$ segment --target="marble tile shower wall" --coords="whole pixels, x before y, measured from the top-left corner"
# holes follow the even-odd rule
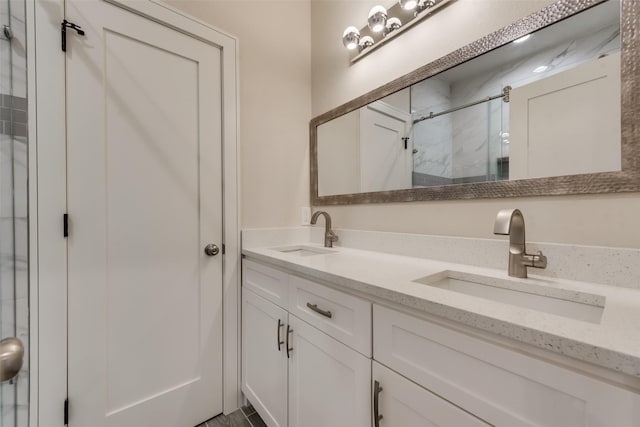
[[[17,336],[25,344],[25,357],[22,370],[14,381],[0,384],[0,427],[28,427],[29,367],[28,361],[29,347],[28,266],[27,183],[27,117],[26,98],[27,94],[25,5],[24,0],[0,0],[0,26],[9,25],[13,33],[13,38],[10,42],[0,35],[0,47],[0,317],[0,337]]]
[[[452,115],[445,115],[437,118],[420,122],[415,125],[413,131],[414,135],[414,150],[418,150],[414,156],[414,173],[452,179],[451,143],[452,135]],[[449,84],[435,77],[420,84],[412,85],[411,92],[412,114],[414,118],[434,112],[435,113],[451,108],[451,97]]]

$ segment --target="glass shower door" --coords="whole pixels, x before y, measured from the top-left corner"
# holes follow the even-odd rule
[[[27,96],[25,0],[0,0],[0,292],[0,427],[28,427],[29,379],[28,353],[29,335],[28,288],[27,158]]]

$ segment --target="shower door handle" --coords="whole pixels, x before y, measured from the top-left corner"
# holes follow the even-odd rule
[[[0,382],[2,382],[13,379],[19,372],[23,364],[24,348],[22,343],[18,338],[10,337],[11,338],[6,338],[0,341]]]

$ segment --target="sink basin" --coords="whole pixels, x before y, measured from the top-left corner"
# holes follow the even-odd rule
[[[309,246],[305,246],[299,245],[297,246],[281,247],[272,249],[282,253],[285,253],[305,257],[324,254],[335,253],[336,251],[329,249],[317,247]]]
[[[569,290],[520,281],[513,281],[453,271],[446,272],[417,279],[414,282],[494,301],[592,323],[600,323],[605,304],[605,297],[593,294]]]

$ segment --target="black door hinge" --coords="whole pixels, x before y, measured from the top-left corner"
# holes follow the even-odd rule
[[[61,24],[61,48],[63,52],[66,52],[66,34],[67,28],[70,28],[76,31],[78,35],[83,36],[85,35],[85,33],[82,29],[82,27],[70,22],[65,19]]]
[[[69,400],[67,397],[64,402],[64,425],[68,425],[69,419]]]
[[[68,214],[66,213],[64,214],[63,215],[63,235],[64,237],[68,237],[69,233],[69,229]]]
[[[222,254],[224,255],[226,251],[226,248],[224,242],[222,245]]]
[[[408,143],[409,137],[404,137],[400,139],[402,139],[403,140],[404,144],[404,148],[406,151],[408,147]]]

